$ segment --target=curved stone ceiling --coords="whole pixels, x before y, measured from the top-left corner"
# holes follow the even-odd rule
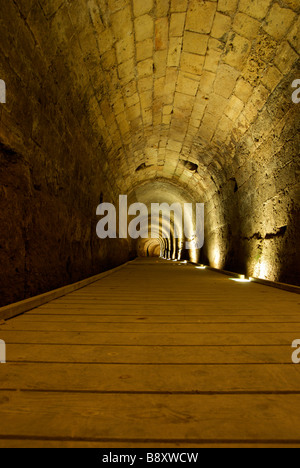
[[[286,0],[279,3],[272,0],[221,0],[215,1],[189,0],[57,0],[52,2],[40,2],[40,7],[50,25],[48,43],[45,44],[45,33],[36,8],[31,9],[27,19],[36,36],[40,35],[43,47],[57,57],[61,55],[70,72],[70,81],[77,95],[81,95],[85,104],[93,138],[99,140],[106,151],[103,169],[111,185],[115,184],[120,193],[128,193],[131,187],[153,178],[169,179],[202,195],[212,183],[211,176],[219,173],[231,160],[234,147],[249,128],[275,88],[289,71],[299,56],[299,18],[296,13],[299,8],[299,0]],[[118,170],[117,181],[113,173],[117,164]]]
[[[291,97],[300,72],[299,0],[11,0],[1,4],[0,79],[6,83],[7,100],[0,110],[0,206],[2,231],[5,241],[1,243],[0,261],[8,267],[0,279],[2,304],[44,292],[128,260],[137,252],[125,239],[99,241],[96,235],[96,208],[101,201],[117,203],[119,195],[144,193],[144,199],[152,202],[182,199],[205,203],[205,243],[201,261],[216,267],[278,281],[300,284],[299,233],[299,199],[300,149],[299,106]]]

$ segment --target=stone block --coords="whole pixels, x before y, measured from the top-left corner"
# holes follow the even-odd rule
[[[129,60],[123,63],[118,66],[118,75],[123,85],[124,85],[132,81],[135,77],[135,61],[132,59]]]
[[[174,37],[176,38],[170,38],[169,47],[168,61],[167,62],[168,67],[178,67],[180,62],[181,50],[182,42],[182,38],[178,37]]]
[[[225,40],[226,36],[230,30],[231,28],[231,23],[232,21],[230,17],[217,12],[214,21],[211,33],[211,36],[217,39],[221,40]]]
[[[131,12],[130,7],[127,7],[123,9],[112,14],[111,17],[112,28],[114,35],[117,40],[120,40],[131,33],[133,29],[132,25]]]
[[[194,101],[192,96],[190,96],[177,92],[175,94],[174,103],[174,107],[185,110],[189,109],[189,113],[191,113],[191,111],[193,104]]]
[[[234,95],[230,98],[230,99],[227,107],[225,111],[225,115],[230,119],[234,121],[238,118],[242,111],[244,107],[244,103],[238,98]]]
[[[115,115],[117,116],[122,113],[123,113],[125,108],[124,105],[123,99],[120,99],[115,102],[113,107]]]
[[[186,31],[184,35],[183,46],[183,51],[187,52],[201,55],[205,55],[206,54],[209,36],[207,35]]]
[[[180,152],[182,149],[182,142],[175,141],[171,139],[168,142],[167,146],[167,150],[174,152],[180,153]],[[178,157],[176,155],[176,161],[174,162],[178,161]]]
[[[114,11],[120,10],[126,7],[127,5],[127,0],[108,0],[108,7],[111,12],[116,12]]]
[[[214,115],[216,119],[219,119],[224,112],[226,107],[228,103],[227,99],[219,95],[213,94],[212,94],[209,99],[206,110],[210,115]]]
[[[182,36],[185,24],[186,13],[174,13],[171,15],[170,28],[170,36]]]
[[[252,40],[257,36],[259,29],[262,23],[258,21],[247,15],[243,13],[237,13],[234,20],[233,26],[233,30],[240,35]]]
[[[204,141],[209,142],[210,142],[214,134],[215,130],[215,128],[202,122],[200,127],[199,130],[198,134]]]
[[[140,104],[139,103],[131,107],[126,110],[126,114],[129,121],[133,121],[139,117],[140,117],[141,112],[140,108]]]
[[[243,114],[248,122],[251,124],[254,122],[257,116],[258,112],[258,110],[253,103],[249,102],[248,102],[245,107]]]
[[[268,11],[269,7],[273,0],[240,0],[239,6],[239,10],[255,18],[260,20],[264,19]]]
[[[153,85],[153,77],[151,76],[147,76],[149,77],[140,78],[138,81],[138,88],[140,93],[141,93],[148,90],[152,89]]]
[[[163,115],[171,115],[173,108],[173,106],[171,105],[167,105],[163,107]]]
[[[181,58],[181,70],[192,74],[198,74],[200,75],[203,69],[205,58],[204,56],[183,52]]]
[[[237,83],[234,94],[242,101],[245,102],[247,102],[251,95],[253,90],[252,86],[246,81],[242,78],[240,78]]]
[[[194,79],[195,75],[188,75],[190,74],[180,72],[178,78],[177,86],[176,91],[185,94],[193,96],[196,96],[199,84],[199,81]]]
[[[167,50],[162,50],[164,51],[156,51],[154,54],[154,70],[156,78],[158,78],[164,76],[165,78],[167,63]]]
[[[145,76],[148,76],[153,74],[153,60],[151,59],[146,59],[146,60],[139,62],[138,61],[137,67],[138,77],[141,78]]]
[[[153,37],[154,30],[153,19],[152,17],[148,15],[144,15],[137,18],[136,18],[134,22],[135,30],[136,41],[138,42],[143,41],[149,38]]]
[[[231,13],[236,11],[239,0],[219,0],[218,3],[218,11],[220,11],[226,13]]]
[[[163,77],[156,79],[154,82],[154,98],[162,98],[164,93],[165,77]]]
[[[118,123],[119,128],[122,135],[125,135],[129,133],[130,131],[129,123],[128,123],[126,115],[122,115],[117,117]]]
[[[219,128],[217,128],[215,133],[213,137],[212,143],[213,143],[219,146],[223,146],[226,141],[227,139],[228,141],[228,133],[224,131],[223,131]]]
[[[300,16],[297,21],[294,25],[291,31],[288,36],[288,40],[289,42],[300,55]]]
[[[110,29],[106,29],[104,32],[99,35],[98,39],[99,49],[101,54],[103,54],[111,49],[113,45],[114,39],[112,33]]]
[[[216,76],[214,73],[207,71],[204,70],[200,78],[199,85],[199,90],[198,94],[201,94],[201,97],[206,94],[210,94],[213,90],[213,86]]]
[[[131,107],[139,102],[139,97],[138,93],[136,93],[132,95],[131,96],[126,98],[126,105],[127,107]]]
[[[155,49],[158,50],[162,50],[167,49],[168,45],[168,32],[169,24],[168,19],[169,18],[165,17],[163,18],[159,18],[155,23]]]
[[[207,70],[211,72],[216,72],[220,61],[223,50],[223,47],[221,42],[215,39],[211,38],[210,40],[209,38],[207,53],[206,55],[204,68]]]
[[[186,12],[187,8],[188,0],[171,0],[171,12]]]
[[[162,17],[167,16],[167,15],[169,11],[169,0],[157,0],[155,1],[156,5],[155,9],[156,15],[157,18]]]
[[[102,20],[99,7],[98,6],[93,0],[89,0],[91,1],[87,3],[87,7],[89,12],[90,17],[94,27],[97,34],[101,33],[105,28],[104,26],[104,22]]]
[[[265,74],[262,78],[262,82],[267,89],[272,92],[277,86],[279,84],[283,77],[283,75],[276,67],[271,65],[268,69]]]
[[[276,66],[284,75],[288,73],[296,61],[299,57],[297,53],[292,49],[288,43],[289,42],[283,42],[279,47],[275,58],[274,63]]]
[[[266,32],[277,40],[281,39],[285,36],[291,25],[296,16],[294,12],[286,8],[282,8],[276,3],[275,3],[265,21],[264,29]]]
[[[245,64],[251,49],[251,42],[247,39],[241,36],[233,34],[228,41],[227,46],[226,55],[224,61],[229,65],[230,65],[238,70],[242,70]]]
[[[137,42],[136,45],[136,57],[137,61],[141,61],[151,57],[153,56],[153,42],[152,37],[141,42]]]
[[[136,17],[141,16],[151,11],[153,7],[153,0],[133,0],[133,8],[134,16]]]
[[[152,107],[153,101],[153,95],[152,90],[145,92],[140,94],[140,100],[142,108],[144,109]]]
[[[168,70],[167,68],[165,83],[165,94],[166,96],[170,95],[171,99],[171,104],[173,101],[173,94],[175,91],[176,84],[177,80],[178,72],[176,69],[170,68]],[[166,102],[167,105],[167,103],[170,104],[170,102]],[[165,100],[166,101],[166,97]]]
[[[240,74],[238,71],[231,67],[226,65],[220,65],[217,73],[214,85],[214,89],[215,93],[226,98],[229,98],[233,91],[235,87]]]
[[[129,35],[116,43],[116,50],[117,60],[119,64],[120,64],[130,59],[134,56],[135,49],[134,48],[134,42],[133,35]]]
[[[300,8],[299,0],[284,0],[284,3],[291,8],[298,12],[299,12]]]
[[[208,1],[198,0],[191,0],[189,6],[187,14],[186,25],[186,29],[192,31],[200,33],[209,34],[211,31],[215,14],[217,7],[217,3]]]
[[[101,65],[104,71],[109,71],[115,67],[117,59],[116,58],[116,54],[114,49],[111,49],[113,50],[107,52],[101,56]]]
[[[222,117],[219,122],[218,129],[228,134],[231,130],[233,125],[233,123],[226,115],[222,116]]]

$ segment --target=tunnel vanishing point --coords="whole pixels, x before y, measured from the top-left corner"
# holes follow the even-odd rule
[[[300,444],[294,435],[291,414],[300,415],[298,370],[291,360],[291,343],[300,338],[298,295],[260,284],[237,284],[215,270],[284,286],[299,293],[300,279],[300,118],[300,0],[0,0],[0,339],[6,354],[0,367],[0,445],[52,444],[142,444],[227,443],[270,444]],[[150,234],[139,239],[120,234],[121,219],[115,218],[116,235],[98,238],[100,206],[117,206],[126,195],[129,206],[139,203],[149,210],[152,203],[204,206],[204,246],[195,249],[196,221],[191,215],[187,230],[180,230],[171,214],[169,228],[163,222],[155,228],[150,214],[146,219]],[[59,294],[54,291],[79,283],[81,289]],[[32,298],[26,314],[9,320]],[[123,421],[138,421],[126,432]],[[111,407],[121,414],[119,422]],[[133,217],[129,212],[126,229]],[[10,306],[17,312],[6,314]]]

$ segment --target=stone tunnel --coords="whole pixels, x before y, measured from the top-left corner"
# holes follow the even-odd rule
[[[300,374],[291,359],[291,343],[300,336],[299,303],[300,269],[300,160],[299,156],[300,64],[300,0],[0,0],[0,292],[0,337],[6,344],[6,363],[0,364],[0,446],[51,445],[144,446],[151,443],[159,446],[249,445],[298,445],[288,418],[289,411],[300,414]],[[191,219],[189,233],[176,234],[176,221],[173,215],[169,232],[163,224],[155,231],[151,217],[145,217],[149,235],[138,238],[120,235],[118,223],[116,236],[99,239],[97,207],[107,203],[119,208],[120,196],[127,196],[129,204],[204,205],[204,245],[196,249],[191,242],[196,220]],[[104,409],[114,407],[137,425],[127,433]],[[57,404],[58,393],[70,391],[70,400]],[[65,411],[71,423],[63,425],[58,413]],[[105,413],[103,425],[97,433],[98,416]],[[214,418],[218,407],[225,424]],[[93,406],[89,407],[88,391],[93,395]],[[83,414],[86,407],[91,414],[90,420]],[[23,413],[24,408],[31,408],[30,416]],[[241,421],[249,416],[245,430]],[[76,377],[76,364],[83,379]],[[78,415],[71,412],[78,403]],[[21,390],[19,396],[10,389]]]

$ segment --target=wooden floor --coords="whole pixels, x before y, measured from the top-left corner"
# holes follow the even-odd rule
[[[300,366],[291,363],[292,341],[300,338],[300,295],[252,283],[242,284],[230,281],[228,277],[208,270],[198,270],[193,266],[159,260],[139,259],[95,283],[4,323],[0,328],[0,338],[7,343],[7,364],[0,364],[0,447],[147,447],[300,446]]]

